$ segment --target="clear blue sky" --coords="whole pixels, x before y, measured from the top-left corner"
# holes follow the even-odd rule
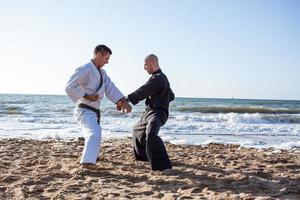
[[[172,87],[177,97],[257,98],[262,99],[300,99],[300,0],[294,0],[186,0],[111,0],[107,1],[97,0],[74,1],[70,0],[35,0],[17,1],[0,1],[0,72],[1,76],[0,93],[60,94],[64,94],[64,85],[76,67],[88,62],[92,57],[93,50],[96,45],[102,43],[111,47],[113,54],[109,64],[104,67],[111,78],[124,94],[130,93],[147,80],[148,75],[143,69],[143,61],[145,56],[150,53],[154,53],[158,55],[161,67],[168,76]]]

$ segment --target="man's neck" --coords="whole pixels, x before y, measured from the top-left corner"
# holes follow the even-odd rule
[[[96,64],[94,60],[95,59],[91,59],[92,63],[96,66],[95,67],[100,69],[101,67],[97,65]]]

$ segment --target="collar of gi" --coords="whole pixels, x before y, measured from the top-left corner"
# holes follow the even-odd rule
[[[152,75],[158,74],[158,73],[162,72],[161,69],[158,70],[152,73]]]

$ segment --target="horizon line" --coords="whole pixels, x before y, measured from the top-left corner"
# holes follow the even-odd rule
[[[229,99],[236,100],[266,100],[273,101],[271,100],[278,101],[300,101],[300,99],[276,99],[258,98],[246,98],[226,97],[198,97],[184,96],[176,97],[175,95],[175,98],[181,98],[198,99],[222,99],[231,100]],[[1,93],[0,91],[0,95],[37,95],[54,96],[68,96],[65,94],[55,94],[47,93],[49,94],[28,93]]]

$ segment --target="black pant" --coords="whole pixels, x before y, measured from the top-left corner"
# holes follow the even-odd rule
[[[141,118],[134,127],[133,134],[133,140],[134,152],[136,160],[145,161],[149,161],[151,165],[152,170],[160,170],[171,169],[172,167],[170,160],[163,142],[161,138],[158,135],[159,130],[162,125],[167,121],[167,117],[163,117],[153,110],[148,111],[144,112]]]

